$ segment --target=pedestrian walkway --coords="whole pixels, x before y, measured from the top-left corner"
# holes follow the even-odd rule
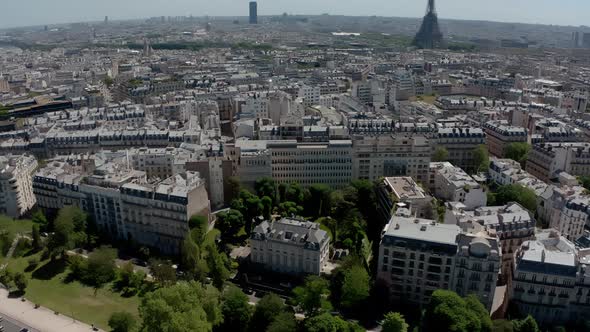
[[[21,298],[8,298],[8,291],[4,289],[0,289],[0,315],[8,317],[39,332],[87,332],[92,331],[92,326],[76,321],[70,317],[65,316],[61,314],[57,315],[52,311],[46,308],[42,307],[35,309],[34,304],[28,301],[23,302]]]

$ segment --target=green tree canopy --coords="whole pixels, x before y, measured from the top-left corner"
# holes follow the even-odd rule
[[[289,312],[282,312],[274,318],[274,319],[265,332],[297,332],[297,323],[293,314]]]
[[[449,153],[447,149],[444,147],[441,146],[437,147],[432,156],[432,161],[435,162],[444,162],[449,160]]]
[[[424,313],[422,323],[422,331],[426,332],[435,331],[477,332],[486,332],[491,331],[492,323],[485,308],[476,298],[463,299],[454,292],[445,290],[436,290],[432,295],[431,300]],[[481,314],[485,311],[485,315]]]
[[[221,290],[225,282],[229,276],[229,272],[226,266],[228,261],[228,259],[225,253],[220,253],[217,248],[214,244],[207,245],[207,264],[210,272],[210,276],[213,282],[213,285]]]
[[[212,331],[212,328],[221,322],[222,317],[219,301],[219,293],[214,287],[204,287],[198,283],[193,281],[191,282],[180,282],[176,285],[159,289],[151,293],[146,294],[141,303],[139,309],[140,315],[143,321],[143,330],[147,332],[163,332]]]
[[[149,266],[151,274],[156,282],[161,286],[170,286],[176,282],[176,271],[172,266],[171,262],[158,259],[151,259],[149,262]]]
[[[342,287],[341,297],[342,306],[345,308],[351,309],[361,305],[369,296],[370,284],[369,286],[370,279],[366,269],[361,266],[357,265],[345,272]]]
[[[132,332],[135,327],[136,321],[133,315],[127,312],[114,312],[110,317],[108,322],[109,328],[111,326],[112,332]]]
[[[513,321],[514,331],[515,332],[539,332],[541,331],[536,321],[533,317],[529,315],[525,319],[521,320],[517,320]]]
[[[280,203],[278,207],[278,211],[281,215],[283,217],[297,216],[301,216],[304,210],[303,207],[302,207],[291,201],[285,201],[287,202]]]
[[[33,249],[34,251],[38,251],[41,250],[42,246],[40,234],[40,229],[39,225],[35,223],[35,224],[32,225],[32,243]]]
[[[282,299],[275,294],[271,293],[266,295],[258,302],[256,306],[249,325],[249,331],[256,332],[261,331],[265,331],[268,327],[274,320],[276,316],[285,311],[285,305]]]
[[[484,172],[488,170],[490,164],[489,157],[489,153],[487,147],[484,145],[479,145],[474,149],[473,154],[473,161],[475,169],[475,172]]]
[[[332,190],[329,186],[322,184],[313,184],[309,189],[310,197],[306,205],[306,215],[312,216],[316,218],[322,216],[328,216],[330,213],[332,204],[331,203],[331,194]]]
[[[87,216],[83,211],[76,207],[72,206],[62,208],[59,212],[54,223],[54,232],[49,239],[47,247],[50,255],[53,259],[62,254],[66,251],[85,244],[87,240],[86,229],[86,224]]]
[[[240,211],[231,208],[228,212],[222,212],[217,215],[217,219],[215,223],[215,227],[220,230],[222,238],[228,239],[232,239],[237,235],[241,228],[245,226],[245,222],[244,217]]]
[[[528,143],[522,142],[515,142],[507,145],[504,149],[503,154],[505,158],[512,159],[519,162],[523,165],[526,161],[529,152],[531,147]]]
[[[112,248],[103,246],[92,252],[88,257],[86,274],[85,278],[85,282],[95,288],[95,295],[97,290],[114,279],[116,275],[115,268],[116,270],[115,260],[117,256],[116,250]]]
[[[312,316],[323,310],[328,312],[331,308],[331,304],[327,299],[329,295],[329,285],[328,281],[318,276],[308,276],[305,280],[304,285],[296,288],[293,290],[297,304],[305,311],[306,315]]]
[[[221,309],[224,318],[220,330],[225,331],[229,331],[244,332],[248,330],[248,324],[252,315],[253,308],[249,303],[247,295],[243,293],[241,289],[234,285],[231,285],[224,290],[222,297],[222,305]]]
[[[267,196],[272,199],[273,202],[277,197],[276,192],[276,185],[275,181],[271,178],[267,177],[264,177],[257,180],[256,179],[255,186],[255,190],[258,197],[262,197]]]
[[[382,332],[407,332],[409,327],[404,318],[400,313],[396,312],[391,312],[385,315],[382,327]]]
[[[535,192],[531,189],[518,184],[512,184],[499,187],[495,194],[495,205],[502,205],[506,204],[510,202],[516,202],[520,204],[527,209],[532,212],[536,211],[537,203],[537,198]]]
[[[27,287],[28,283],[28,281],[27,276],[23,273],[19,272],[14,275],[13,280],[15,286],[20,292],[24,292]]]
[[[304,331],[307,332],[361,332],[366,330],[361,328],[358,324],[348,322],[339,317],[333,316],[329,313],[323,313],[323,314],[312,317],[306,319],[304,323]]]

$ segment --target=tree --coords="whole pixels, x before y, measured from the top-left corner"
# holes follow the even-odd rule
[[[532,316],[528,315],[525,319],[513,321],[514,331],[515,332],[539,332],[542,330],[540,330],[536,321]]]
[[[202,280],[205,276],[208,271],[205,265],[205,269],[202,269],[204,265],[202,261],[200,248],[195,242],[192,237],[190,233],[185,236],[181,250],[181,254],[182,264],[184,271],[186,271],[189,276],[197,280]]]
[[[435,151],[432,157],[432,161],[435,162],[444,162],[449,160],[449,153],[447,149],[445,147],[439,146]]]
[[[229,188],[229,196],[226,200],[226,202],[230,201],[239,197],[239,195],[242,189],[240,181],[237,177],[229,177],[227,181],[227,184]]]
[[[115,278],[115,271],[116,267],[115,262],[116,255],[116,250],[112,248],[103,246],[91,253],[88,258],[87,264],[87,268],[84,282],[94,287],[94,291],[95,297],[99,288],[100,288],[111,281]]]
[[[40,210],[36,210],[32,215],[32,222],[45,229],[46,228],[48,223],[46,218],[42,211]]]
[[[360,332],[365,330],[361,328],[358,324],[350,323],[345,321],[339,317],[335,317],[328,313],[323,313],[323,314],[306,319],[304,326],[304,331],[307,332]]]
[[[537,197],[534,191],[531,189],[518,184],[511,184],[509,185],[502,186],[495,192],[495,204],[500,205],[504,205],[510,202],[516,202],[520,204],[527,209],[532,212],[536,211],[537,203]]]
[[[38,251],[42,248],[40,234],[40,229],[38,224],[33,224],[32,227],[32,243],[33,249],[34,251]]]
[[[193,236],[194,240],[200,245],[201,242],[207,233],[209,229],[209,222],[207,216],[197,215],[193,215],[189,220],[189,227]]]
[[[278,186],[277,193],[277,199],[279,204],[286,201],[286,194],[288,186],[288,185],[284,183],[280,183]]]
[[[275,294],[271,293],[266,295],[260,300],[256,306],[249,325],[249,331],[255,332],[262,331],[266,331],[269,325],[273,322],[274,318],[285,310],[285,305],[282,299]]]
[[[293,314],[289,312],[282,312],[274,318],[274,319],[265,332],[297,332],[297,323]]]
[[[585,189],[590,190],[590,176],[581,176],[577,178],[579,182]]]
[[[511,321],[503,319],[498,319],[500,320],[494,320],[492,323],[492,332],[513,332],[514,330],[513,324]]]
[[[155,281],[161,286],[170,286],[176,282],[176,270],[172,266],[171,262],[155,259],[151,259],[149,265],[150,271]]]
[[[272,178],[268,177],[264,177],[257,180],[256,179],[255,186],[255,191],[259,198],[261,198],[265,196],[269,197],[273,202],[276,198],[276,184],[274,180]]]
[[[345,308],[351,309],[360,305],[369,297],[369,293],[370,287],[369,283],[370,279],[366,269],[358,265],[353,267],[344,273],[344,281],[342,285],[342,306]]]
[[[215,245],[210,245],[206,247],[208,252],[207,258],[207,262],[210,273],[213,283],[216,288],[221,289],[229,276],[229,272],[226,266],[227,260],[227,256],[225,256],[225,253],[220,253]]]
[[[221,322],[221,309],[219,303],[219,292],[212,287],[205,287],[195,281],[189,282],[181,282],[175,285],[158,289],[156,291],[146,294],[139,307],[140,315],[143,321],[143,325],[142,330],[148,332],[161,332],[212,331],[212,328]]]
[[[14,275],[13,281],[15,286],[18,290],[20,293],[24,292],[27,287],[28,283],[28,280],[25,274],[20,272]]]
[[[273,203],[272,199],[268,196],[264,196],[261,200],[262,210],[262,214],[265,220],[270,220],[271,218]]]
[[[382,332],[407,332],[409,327],[404,318],[400,313],[396,312],[391,312],[386,314],[384,319],[382,328]]]
[[[296,182],[292,182],[294,183],[289,184],[285,194],[285,201],[289,201],[293,202],[298,205],[303,205],[306,199],[306,194],[309,192],[302,188],[300,184]]]
[[[332,191],[329,186],[322,184],[314,184],[309,188],[310,196],[307,202],[306,207],[306,214],[314,217],[329,216],[331,209],[331,193]]]
[[[306,315],[313,316],[317,314],[318,312],[323,310],[328,311],[331,309],[331,304],[327,299],[329,295],[329,286],[328,281],[318,276],[308,276],[305,280],[304,285],[296,288],[293,290],[297,304],[303,309]]]
[[[216,228],[219,229],[223,238],[230,239],[234,238],[245,224],[244,218],[241,212],[237,210],[231,209],[227,212],[222,212],[217,215],[217,219],[215,225]]]
[[[489,157],[489,153],[486,146],[484,145],[479,145],[474,149],[473,154],[473,161],[476,173],[477,172],[484,172],[488,170],[490,164]]]
[[[47,245],[49,253],[52,259],[54,259],[69,250],[86,243],[87,242],[86,227],[86,221],[87,217],[85,213],[78,208],[73,206],[68,206],[60,209],[54,223],[54,232],[50,238]]]
[[[492,327],[491,319],[489,318],[489,314],[483,315],[481,313],[486,311],[485,307],[474,297],[462,298],[452,291],[442,290],[436,290],[432,295],[431,300],[424,313],[422,321],[422,331],[426,332],[433,331],[481,332],[486,332],[491,331]]]
[[[136,324],[136,321],[133,315],[127,312],[114,312],[110,317],[108,322],[109,328],[110,326],[113,332],[129,332],[133,330]]]
[[[234,285],[230,285],[224,292],[222,296],[222,303],[221,310],[224,318],[220,330],[225,331],[230,331],[243,332],[247,331],[249,321],[252,315],[252,307],[249,303],[247,295],[243,293],[241,289]]]
[[[529,152],[531,147],[528,143],[524,142],[515,142],[509,144],[504,148],[503,155],[506,158],[512,159],[519,162],[524,166]]]
[[[278,211],[281,215],[283,217],[297,216],[301,216],[303,212],[303,207],[299,206],[294,202],[289,201],[285,201],[287,202],[280,203],[278,207]]]
[[[138,293],[145,279],[145,274],[142,272],[134,272],[134,265],[130,262],[125,263],[119,271],[118,275],[118,279],[115,286],[121,291],[124,296],[132,296]]]

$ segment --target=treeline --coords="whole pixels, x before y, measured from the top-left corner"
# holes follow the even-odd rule
[[[310,220],[320,223],[324,229],[330,233],[333,245],[340,248],[346,248],[357,254],[366,256],[370,250],[370,241],[378,241],[383,224],[377,213],[375,186],[372,182],[363,180],[353,181],[350,185],[338,190],[333,190],[328,185],[316,184],[306,188],[297,183],[283,184],[277,184],[272,178],[261,178],[255,182],[254,193],[244,189],[236,179],[230,179],[233,198],[230,203],[230,211],[218,214],[216,226],[220,231],[223,239],[231,243],[239,242],[245,239],[239,235],[249,235],[255,225],[260,221],[259,216],[266,220],[270,220],[274,218],[289,217]]]
[[[258,50],[266,51],[274,49],[271,44],[260,44],[244,42],[232,43],[206,40],[204,41],[195,42],[183,41],[177,41],[158,43],[151,44],[152,49],[157,50],[186,50],[197,51],[210,48],[230,48],[235,49]],[[145,45],[138,43],[130,43],[126,45],[129,49],[142,50]]]

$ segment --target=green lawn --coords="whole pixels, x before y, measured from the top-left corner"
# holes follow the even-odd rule
[[[9,234],[13,235],[17,233],[30,233],[32,230],[32,221],[28,220],[14,220],[11,218],[4,216],[0,216],[0,230],[6,230]]]
[[[12,218],[0,215],[0,232],[7,232],[8,236],[3,235],[0,239],[0,258],[3,258],[14,238],[17,233],[25,234],[27,233],[31,233],[32,229],[32,221],[28,220],[13,220]],[[2,259],[0,259],[1,264]]]
[[[39,264],[36,270],[27,272],[29,281],[25,297],[31,301],[45,307],[89,324],[94,324],[104,330],[108,330],[108,319],[113,312],[122,311],[130,312],[138,318],[138,308],[140,300],[137,296],[125,298],[111,291],[111,286],[109,285],[99,290],[95,297],[93,288],[85,286],[76,281],[66,281],[68,271],[65,263],[44,261]],[[11,259],[8,266],[11,271],[24,271],[28,264],[27,261],[30,256]],[[39,257],[39,253],[34,256]]]

